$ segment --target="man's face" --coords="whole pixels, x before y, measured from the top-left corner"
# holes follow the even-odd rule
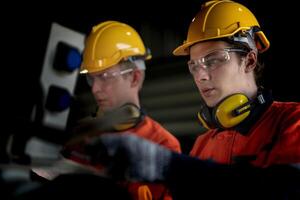
[[[246,75],[245,69],[245,65],[243,61],[234,51],[223,51],[227,48],[230,48],[228,44],[222,41],[210,41],[206,42],[198,43],[191,47],[190,52],[190,58],[192,61],[189,65],[190,71],[194,69],[192,73],[195,82],[203,99],[209,107],[213,107],[225,97],[234,93],[247,93],[247,89],[249,81],[249,76]]]
[[[105,112],[121,106],[126,103],[131,102],[134,97],[136,90],[132,87],[131,80],[131,76],[130,71],[125,71],[121,69],[120,65],[117,65],[110,68],[99,73],[93,73],[88,75],[91,81],[90,86],[91,84],[91,89],[95,99],[99,107],[99,110]],[[124,73],[126,74],[121,74]]]

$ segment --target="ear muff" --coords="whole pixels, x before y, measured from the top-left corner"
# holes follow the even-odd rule
[[[103,121],[105,125],[105,130],[116,131],[122,131],[135,127],[138,123],[142,121],[144,115],[140,108],[134,104],[130,103],[127,103],[117,108],[107,112],[104,112],[97,108],[96,113],[93,117],[97,117]]]
[[[123,131],[134,127],[139,123],[142,121],[143,115],[140,109],[140,108],[133,104],[125,104],[119,108],[120,114],[122,114],[124,118],[124,120],[122,120],[115,124],[113,127],[115,131]]]
[[[243,121],[248,117],[252,109],[257,103],[260,104],[266,103],[263,96],[260,92],[255,100],[251,100],[245,95],[240,93],[236,93],[225,98],[221,101],[214,107],[211,112],[207,106],[203,106],[198,114],[198,118],[203,127],[208,129],[217,128],[229,128],[233,127],[237,125]]]
[[[122,131],[135,127],[138,123],[142,121],[144,115],[140,108],[134,104],[130,103],[127,103],[123,105],[110,111],[104,112],[97,108],[96,112],[97,113],[92,116],[101,120],[105,131]]]
[[[97,136],[101,133],[119,131],[124,131],[127,129],[132,128],[138,125],[143,119],[145,115],[136,105],[132,104],[125,104],[125,105],[105,113],[98,111],[97,113],[98,115],[94,117],[88,117],[83,119],[79,121],[77,126],[73,130],[74,135],[65,145],[73,145],[86,140],[84,139]]]
[[[229,128],[237,125],[245,119],[247,118],[250,113],[251,106],[251,102],[249,101],[248,97],[242,94],[234,94],[222,100],[213,110],[213,116],[215,120],[218,125],[218,127],[225,128]]]

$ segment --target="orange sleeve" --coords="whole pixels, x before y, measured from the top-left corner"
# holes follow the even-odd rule
[[[130,132],[136,135],[144,138],[158,144],[163,146],[173,151],[180,153],[181,149],[180,144],[176,137],[173,135],[163,127],[157,122],[150,118],[151,117],[146,116],[143,122],[136,127],[132,129],[128,130],[128,132]]]

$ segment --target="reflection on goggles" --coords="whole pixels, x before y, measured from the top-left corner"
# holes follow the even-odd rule
[[[91,87],[96,80],[97,80],[105,83],[117,77],[118,76],[119,76],[129,73],[133,71],[133,68],[129,68],[131,69],[126,69],[124,70],[111,72],[109,71],[105,72],[95,75],[86,75],[88,84],[89,84]]]
[[[195,75],[199,70],[201,68],[208,71],[212,71],[218,67],[221,66],[231,59],[230,58],[229,52],[241,52],[246,53],[248,52],[242,49],[232,48],[226,48],[224,49],[218,49],[213,51],[209,53],[205,56],[199,59],[193,60],[188,61],[188,64],[190,72],[193,75]]]

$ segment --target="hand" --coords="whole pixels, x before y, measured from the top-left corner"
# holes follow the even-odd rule
[[[108,173],[117,178],[123,177],[128,180],[139,181],[147,181],[151,182],[165,179],[164,178],[164,173],[170,162],[171,158],[171,151],[163,147],[142,138],[136,136],[132,134],[104,134],[94,139],[86,145],[86,149],[87,153],[91,156],[92,161],[95,163],[100,163],[106,165],[108,169]]]

